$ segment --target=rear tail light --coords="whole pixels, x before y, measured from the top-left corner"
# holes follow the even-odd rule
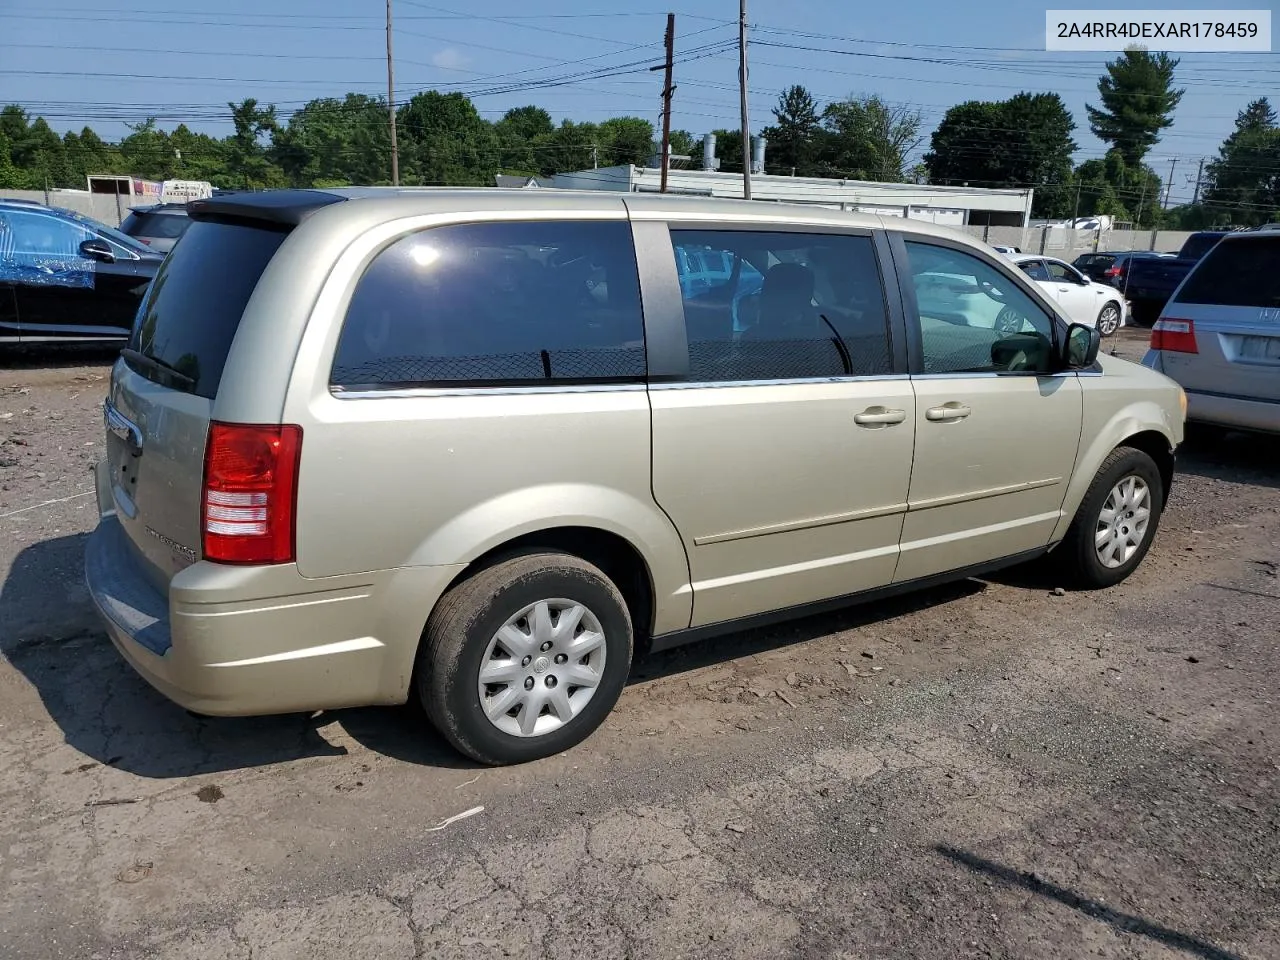
[[[1198,350],[1193,321],[1188,320],[1160,318],[1153,327],[1150,344],[1151,349],[1164,351],[1197,354]]]
[[[1119,266],[1112,266],[1105,271],[1105,276],[1114,278],[1121,275],[1122,271]]]
[[[295,522],[298,469],[303,429],[295,425],[249,425],[214,422],[210,425],[204,465],[201,526],[204,559],[229,564],[275,564],[292,562],[295,555]]]

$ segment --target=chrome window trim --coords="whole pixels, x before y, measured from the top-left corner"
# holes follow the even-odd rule
[[[419,387],[352,390],[330,387],[330,395],[338,400],[396,399],[434,397],[511,396],[538,394],[571,394],[644,391],[648,387],[643,383],[623,383],[608,382],[599,384],[556,384],[528,386],[448,387]]]
[[[880,375],[842,377],[821,377],[787,378],[764,380],[694,381],[650,383],[649,390],[675,390],[775,386],[799,386],[803,385],[903,381],[910,380],[909,374],[886,374]]]

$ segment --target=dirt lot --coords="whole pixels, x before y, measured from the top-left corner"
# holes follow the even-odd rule
[[[407,709],[225,721],[197,719],[166,703],[126,669],[90,616],[80,573],[84,539],[95,520],[88,469],[99,454],[106,357],[92,354],[7,358],[0,374],[0,847],[0,957],[213,958],[585,957],[1060,958],[1280,958],[1280,580],[1280,443],[1243,436],[1186,451],[1155,550],[1131,581],[1107,593],[1055,595],[1052,581],[1031,571],[736,637],[646,660],[605,728],[573,753],[522,768],[484,771],[459,760]],[[1141,354],[1141,332],[1122,338],[1121,353]]]

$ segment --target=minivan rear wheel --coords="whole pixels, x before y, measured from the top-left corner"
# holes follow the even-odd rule
[[[449,590],[428,619],[420,652],[415,687],[431,722],[454,747],[472,759],[491,765],[525,762],[558,753],[581,742],[600,725],[616,703],[628,676],[634,643],[632,621],[620,591],[599,569],[575,556],[557,553],[538,553],[514,557],[484,569]]]
[[[1164,504],[1164,485],[1158,466],[1148,454],[1135,448],[1121,447],[1114,450],[1104,461],[1088,490],[1057,553],[1066,574],[1075,585],[1089,589],[1110,587],[1126,579],[1141,562],[1154,539]]]

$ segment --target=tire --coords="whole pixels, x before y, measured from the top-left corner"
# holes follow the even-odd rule
[[[1109,337],[1114,335],[1120,327],[1122,316],[1120,308],[1115,302],[1108,302],[1102,309],[1097,319],[1097,327],[1101,337]]]
[[[1073,585],[1086,589],[1106,588],[1123,581],[1135,570],[1145,556],[1156,534],[1164,504],[1164,484],[1159,470],[1153,459],[1143,451],[1127,447],[1119,447],[1112,451],[1104,461],[1087,492],[1062,543],[1056,551],[1062,570]],[[1120,494],[1129,482],[1136,482],[1135,490],[1145,489],[1145,501],[1138,501],[1136,497],[1127,504],[1130,509],[1120,511],[1114,524],[1106,524],[1103,511],[1116,505],[1112,498]],[[1134,544],[1136,524],[1123,521],[1141,519],[1140,510],[1131,509],[1135,503],[1148,511],[1140,540]],[[1112,533],[1105,546],[1097,541],[1105,526]]]
[[[502,765],[532,761],[569,749],[588,737],[604,720],[618,700],[629,674],[634,644],[632,620],[620,591],[599,569],[577,557],[557,552],[520,555],[484,569],[449,590],[429,617],[420,647],[415,682],[417,693],[431,722],[458,751],[483,764]],[[559,634],[565,614],[578,617],[570,632]],[[480,687],[480,671],[486,663],[492,682]],[[574,652],[592,647],[579,658]],[[592,681],[574,685],[572,679]]]

